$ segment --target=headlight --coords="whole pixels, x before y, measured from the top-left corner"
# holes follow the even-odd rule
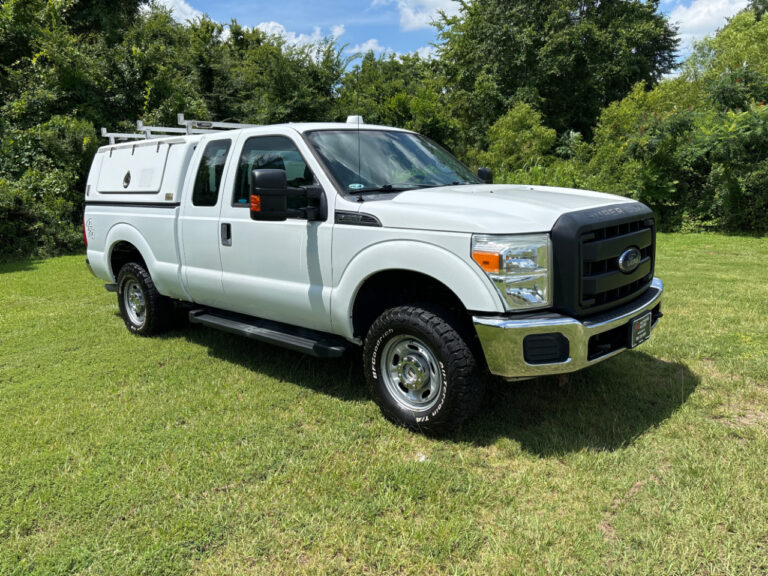
[[[473,235],[472,240],[472,257],[488,275],[502,296],[507,310],[516,310],[547,307],[551,305],[551,291],[549,269],[551,246],[548,234],[534,234],[530,235]]]

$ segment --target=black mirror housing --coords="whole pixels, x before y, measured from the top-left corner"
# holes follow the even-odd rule
[[[478,177],[486,184],[493,184],[493,174],[492,170],[486,167],[480,167],[477,172]]]
[[[318,184],[295,188],[287,186],[287,179],[285,170],[279,169],[256,169],[251,172],[250,199],[250,215],[252,220],[263,221],[284,221],[289,218],[301,218],[310,221],[325,221],[327,217],[327,201],[322,189]],[[299,208],[288,208],[288,198],[302,198],[307,205]]]
[[[256,169],[251,172],[250,193],[250,215],[252,220],[267,221],[285,221],[288,217],[288,209],[287,204],[288,190],[285,170],[275,169]]]

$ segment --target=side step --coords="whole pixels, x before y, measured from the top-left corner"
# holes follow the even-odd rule
[[[329,334],[295,327],[280,323],[252,317],[217,310],[205,309],[197,309],[189,312],[189,322],[195,324],[199,324],[234,334],[241,335],[259,341],[272,344],[321,358],[334,358],[341,357],[350,346],[346,340]]]

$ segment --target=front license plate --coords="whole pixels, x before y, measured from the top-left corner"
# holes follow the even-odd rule
[[[652,312],[648,311],[641,316],[632,320],[630,323],[630,348],[633,348],[645,341],[650,337],[652,325]]]

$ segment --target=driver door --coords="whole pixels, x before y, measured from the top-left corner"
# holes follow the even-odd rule
[[[306,159],[311,157],[304,143],[291,131],[277,131],[273,133],[241,138],[237,145],[234,183],[222,207],[220,225],[231,230],[228,245],[221,245],[222,279],[227,309],[250,315],[322,331],[330,331],[331,254],[332,218],[324,222],[309,222],[305,219],[291,218],[283,222],[253,221],[250,217],[249,202],[251,170],[259,168],[284,169],[289,186],[298,187],[315,183],[313,169]]]

